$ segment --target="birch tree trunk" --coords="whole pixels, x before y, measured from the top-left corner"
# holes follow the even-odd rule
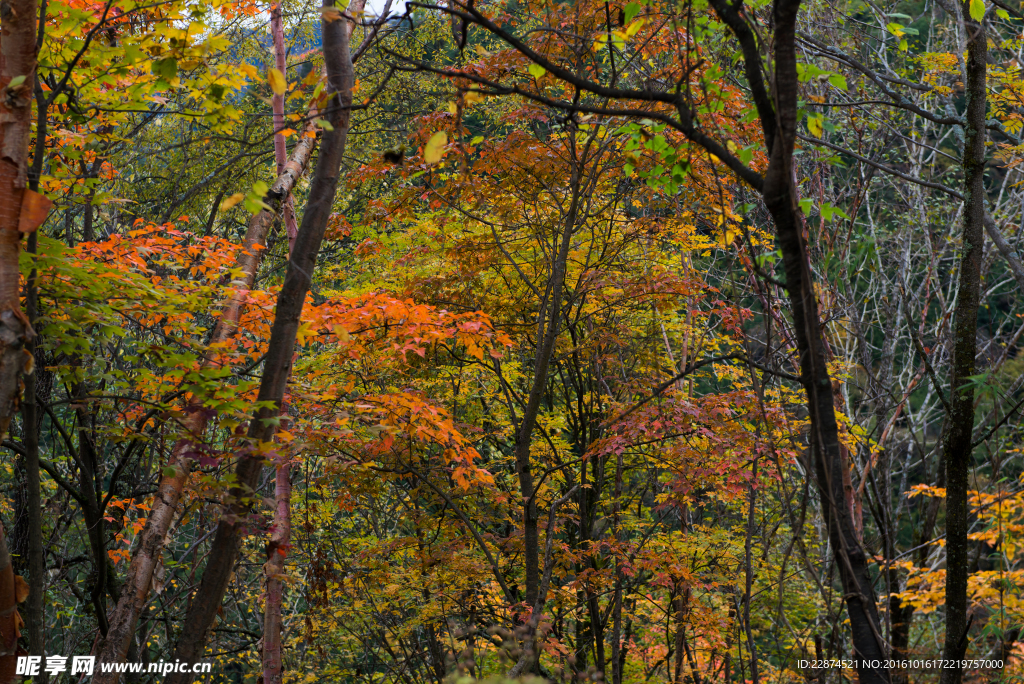
[[[19,258],[23,233],[32,231],[41,223],[50,202],[27,187],[29,167],[28,162],[36,62],[36,34],[38,7],[35,0],[3,0],[0,4],[0,129],[0,440],[6,434],[11,420],[18,410],[22,393],[22,374],[31,368],[31,355],[24,347],[34,334],[28,320],[21,308]]]
[[[285,136],[280,133],[285,128],[284,117],[285,94],[279,95],[275,94],[272,99],[274,142],[275,158],[278,175],[282,174],[287,157]],[[275,55],[275,67],[284,77],[287,84],[287,54],[284,42],[283,16],[280,1],[271,8],[271,29]],[[282,207],[282,213],[289,242],[289,254],[291,253],[298,230],[294,211],[294,198],[289,194],[284,200]]]
[[[285,564],[290,538],[291,525],[290,508],[291,485],[290,481],[291,471],[288,460],[286,456],[277,463],[275,483],[275,509],[270,542],[267,547],[267,561],[264,566],[265,580],[265,596],[263,642],[263,684],[281,684],[283,668],[282,639],[283,623],[282,616]],[[271,24],[277,69],[286,77],[286,56],[281,8],[279,3],[272,9]],[[280,170],[285,156],[285,137],[279,132],[283,124],[284,95],[274,97],[275,155]],[[289,239],[289,257],[292,252],[297,231],[290,196],[284,206],[285,222]]]
[[[27,317],[21,310],[19,257],[23,232],[32,232],[40,223],[38,212],[44,217],[48,202],[27,187],[33,92],[35,80],[38,5],[35,0],[1,0],[0,5],[0,170],[0,440],[6,434],[12,418],[18,411],[22,393],[22,374],[31,370],[32,355],[25,347],[34,335]],[[0,531],[0,684],[14,681],[19,634],[15,578],[4,532]]]

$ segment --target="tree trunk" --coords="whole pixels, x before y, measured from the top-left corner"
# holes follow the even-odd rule
[[[283,671],[282,634],[283,625],[282,614],[285,562],[290,539],[290,499],[291,493],[290,464],[283,458],[277,467],[275,482],[275,510],[270,542],[267,547],[267,561],[264,567],[266,589],[263,638],[263,684],[281,684]],[[271,25],[277,69],[286,76],[286,54],[280,3],[272,8]],[[283,128],[284,95],[275,95],[273,102],[275,155],[279,174],[283,168],[286,150],[284,137],[279,131]],[[297,234],[291,196],[284,203],[285,224],[289,242],[289,257],[292,252]]]
[[[30,361],[25,345],[34,334],[20,305],[20,277],[19,260],[22,230],[28,228],[23,218],[30,219],[32,210],[39,206],[40,195],[27,188],[32,105],[36,65],[36,33],[38,8],[35,0],[0,0],[0,84],[3,94],[0,110],[0,440],[6,434],[11,420],[18,410],[22,392],[22,375]],[[21,79],[12,88],[12,79]]]
[[[515,452],[515,466],[520,486],[523,510],[525,579],[526,578],[525,603],[533,608],[537,602],[540,582],[538,512],[530,461],[531,442],[548,376],[548,370],[559,329],[562,293],[564,285],[568,253],[581,199],[580,187],[582,183],[580,168],[575,167],[570,180],[571,202],[563,223],[557,251],[554,255],[548,286],[548,299],[540,303],[538,344],[531,388],[516,435]]]
[[[275,94],[272,99],[275,159],[278,176],[283,172],[287,157],[285,136],[280,133],[284,128],[284,107],[285,103],[284,94],[280,95]],[[275,55],[275,67],[284,77],[287,84],[287,56],[284,41],[283,20],[281,6],[279,2],[271,7],[271,29]],[[287,234],[290,254],[294,246],[297,230],[293,198],[289,193],[281,207]]]
[[[786,283],[791,305],[803,384],[806,391],[811,422],[810,445],[819,495],[849,614],[855,657],[862,662],[866,659],[884,662],[886,655],[879,628],[876,600],[866,554],[859,541],[843,486],[843,464],[823,336],[805,238],[806,229],[799,209],[793,162],[799,88],[795,39],[796,22],[800,0],[778,0],[774,6],[775,40],[775,124],[762,113],[762,122],[774,135],[765,135],[770,145],[770,159],[763,186],[763,198],[775,224],[777,239],[783,255]],[[857,669],[861,684],[890,682],[889,671],[884,668],[873,669],[862,666]]]
[[[185,408],[184,429],[191,436],[174,445],[168,467],[161,479],[137,549],[133,557],[119,602],[111,615],[107,637],[99,643],[98,660],[107,663],[124,662],[138,622],[147,602],[154,572],[157,566],[185,484],[191,471],[191,462],[186,454],[191,451],[193,441],[201,439],[210,419],[199,399],[193,398]],[[240,319],[247,292],[253,287],[262,258],[267,237],[274,222],[275,211],[263,210],[250,220],[236,264],[243,273],[242,279],[233,283],[233,291],[226,301],[212,333],[211,344],[223,344],[233,336]],[[303,174],[315,146],[315,138],[303,136],[265,198],[272,208],[279,205],[283,198],[289,196],[296,182]],[[121,676],[116,673],[106,673],[97,668],[92,680],[97,684],[115,684]],[[209,368],[217,365],[215,349],[204,361],[203,368]],[[306,130],[311,133],[314,129],[311,125]]]
[[[0,527],[0,684],[9,684],[16,680],[16,660],[18,649],[18,639],[19,633],[18,624],[17,597],[16,582],[4,531]]]
[[[32,355],[34,370],[25,377],[25,390],[22,408],[23,444],[25,451],[25,464],[28,540],[27,568],[29,591],[26,609],[26,622],[30,655],[42,657],[46,655],[45,628],[46,620],[44,598],[46,568],[43,538],[39,444],[41,424],[37,395],[39,377],[43,364],[37,362],[37,340],[33,338],[26,341],[26,350]],[[37,104],[37,120],[34,158],[27,178],[30,191],[37,192],[44,162],[47,131],[47,110],[38,76],[34,84],[34,93]],[[26,282],[26,312],[30,327],[35,326],[38,313],[38,271],[33,265]],[[33,231],[27,239],[27,251],[33,256],[37,253],[38,233]],[[43,669],[38,677],[39,684],[49,684],[49,674]],[[41,28],[45,23],[46,3],[41,8]],[[43,30],[37,33],[37,47],[42,44]],[[48,395],[44,382],[43,392]]]
[[[236,469],[236,484],[227,495],[231,504],[219,523],[199,588],[192,601],[175,648],[174,659],[193,665],[202,654],[209,631],[228,585],[243,539],[243,531],[249,510],[248,500],[259,476],[264,456],[259,449],[272,441],[289,374],[299,320],[333,204],[347,138],[354,78],[349,45],[350,22],[325,19],[321,22],[329,91],[332,95],[324,116],[334,129],[324,132],[320,153],[311,183],[309,198],[278,300],[258,396],[259,403],[271,405],[259,409],[251,419],[247,433],[253,447],[240,455]],[[190,673],[170,673],[164,684],[188,684],[193,679]],[[349,5],[349,12],[361,11],[362,1]]]
[[[270,543],[267,547],[267,561],[264,567],[266,582],[266,598],[264,622],[263,665],[263,684],[281,684],[283,667],[282,662],[282,606],[284,583],[282,579],[285,571],[285,560],[290,541],[291,522],[290,509],[291,486],[290,479],[290,464],[285,459],[277,468],[275,484],[275,511]]]
[[[958,660],[963,658],[967,646],[968,514],[967,490],[971,462],[974,419],[974,388],[969,379],[974,373],[976,354],[977,319],[980,298],[985,216],[985,190],[984,186],[985,152],[987,37],[983,23],[972,21],[967,2],[959,5],[967,35],[965,139],[962,158],[964,177],[964,222],[959,270],[959,282],[954,316],[950,408],[943,444],[946,467],[946,545],[947,563],[945,600],[946,608],[943,659]],[[941,684],[959,684],[963,675],[960,667],[942,669]]]

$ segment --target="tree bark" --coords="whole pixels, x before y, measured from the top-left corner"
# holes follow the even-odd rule
[[[201,400],[194,398],[185,406],[184,430],[191,436],[174,444],[168,467],[162,477],[137,549],[133,557],[119,602],[109,619],[109,631],[97,650],[98,661],[109,663],[124,661],[150,592],[153,574],[160,561],[161,554],[184,487],[191,471],[192,464],[187,455],[194,441],[201,439],[210,417],[202,408]],[[250,220],[236,264],[243,273],[242,279],[235,282],[212,333],[211,345],[222,345],[232,338],[237,328],[247,293],[254,285],[264,251],[265,244],[276,215],[275,211],[263,210]],[[283,198],[289,196],[296,182],[304,172],[316,143],[315,138],[303,136],[265,198],[272,208],[279,205]],[[97,668],[92,680],[97,684],[115,684],[120,678],[119,673],[106,673]],[[217,364],[215,348],[204,361],[204,369]],[[305,132],[311,132],[315,129],[310,125]]]
[[[354,77],[349,46],[350,23],[326,15],[322,21],[323,46],[330,98],[325,117],[333,129],[324,133],[320,153],[311,183],[309,198],[278,300],[257,401],[267,405],[256,412],[250,422],[247,435],[252,446],[247,452],[240,454],[236,468],[236,484],[227,495],[230,505],[220,520],[198,591],[193,598],[184,622],[186,629],[179,635],[173,658],[193,665],[203,653],[209,631],[228,585],[243,539],[243,531],[249,510],[248,502],[261,470],[266,446],[273,438],[288,379],[300,317],[334,200],[347,139]],[[169,673],[164,684],[188,684],[194,678],[190,673]],[[362,1],[349,5],[349,11],[354,13],[362,10]]]
[[[6,540],[6,535],[0,527],[0,684],[8,684],[16,680],[16,660],[18,649],[18,638],[19,634],[18,621],[16,581]]]
[[[576,224],[581,197],[582,180],[580,167],[575,165],[570,180],[570,205],[563,222],[557,251],[554,255],[548,286],[548,300],[541,303],[538,325],[540,331],[531,388],[516,435],[515,450],[515,467],[519,482],[523,509],[525,580],[525,603],[533,608],[537,603],[540,585],[538,511],[530,462],[531,442],[548,376],[548,370],[559,330],[561,303],[569,248]]]
[[[290,539],[291,524],[290,509],[291,485],[290,481],[291,471],[289,463],[285,457],[277,466],[275,482],[275,510],[270,542],[267,547],[267,561],[264,566],[265,584],[265,596],[262,662],[264,684],[281,684],[283,670],[282,635],[283,625],[282,614],[285,562]],[[277,69],[286,76],[286,55],[281,8],[279,3],[272,8],[271,25]],[[275,134],[275,155],[279,174],[283,168],[286,150],[284,136],[279,132],[283,126],[284,96],[280,95],[274,97],[273,106]],[[285,226],[289,241],[289,257],[292,252],[297,233],[290,195],[284,205]]]
[[[280,133],[284,128],[284,109],[285,101],[284,94],[280,95],[275,94],[272,99],[275,158],[278,176],[283,172],[287,156],[285,136]],[[275,54],[275,67],[284,77],[287,84],[287,57],[284,39],[283,19],[280,1],[271,7],[271,30]],[[285,199],[282,206],[282,212],[289,243],[289,255],[293,248],[298,229],[296,223],[293,197],[289,194]]]
[[[285,460],[277,467],[275,483],[275,511],[270,543],[267,547],[267,561],[264,567],[266,582],[266,597],[263,640],[263,684],[281,684],[283,668],[282,639],[282,609],[284,582],[285,562],[290,541],[291,522],[290,509],[291,488],[290,477],[290,464]]]
[[[0,5],[0,132],[0,440],[6,434],[11,420],[18,410],[22,392],[22,375],[32,360],[24,346],[34,334],[27,318],[21,309],[19,256],[21,247],[22,229],[27,228],[22,219],[23,209],[32,209],[41,196],[27,188],[33,90],[35,81],[38,6],[36,0],[1,0]],[[10,87],[13,79],[21,80]]]
[[[985,153],[987,38],[984,24],[970,18],[969,3],[959,4],[963,22],[967,34],[965,138],[961,165],[964,173],[964,220],[959,271],[959,282],[954,316],[950,408],[943,440],[943,448],[946,466],[946,552],[945,623],[944,660],[960,660],[967,648],[968,513],[967,489],[971,463],[974,420],[974,388],[969,379],[974,373],[977,350],[977,322],[981,288],[981,273],[985,224]],[[952,667],[941,670],[940,684],[959,684],[962,678],[962,668]]]
[[[777,0],[773,10],[775,29],[775,117],[761,110],[762,123],[766,128],[766,140],[771,141],[769,166],[764,178],[763,198],[775,224],[777,238],[782,254],[800,361],[801,374],[811,421],[810,446],[818,491],[849,614],[855,656],[861,664],[866,660],[884,661],[886,656],[879,628],[876,600],[866,554],[859,541],[843,484],[843,463],[823,336],[805,238],[806,227],[799,209],[793,162],[797,121],[798,83],[795,32],[800,0]],[[890,679],[888,669],[857,667],[861,683],[888,683]]]

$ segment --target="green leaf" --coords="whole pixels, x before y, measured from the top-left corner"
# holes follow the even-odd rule
[[[984,18],[985,10],[985,5],[984,0],[970,0],[969,9],[969,14],[974,21],[979,22]]]
[[[842,210],[827,203],[823,203],[819,210],[819,214],[824,221],[831,221],[834,216],[839,216],[845,219],[849,219],[849,216]]]
[[[637,15],[641,9],[641,4],[634,2],[632,2],[627,4],[624,10],[624,17],[627,24],[631,22]]]
[[[314,125],[319,127],[326,131],[333,131],[334,129],[332,124],[326,120],[321,118],[319,118],[314,121]]]
[[[805,214],[809,214],[814,205],[813,200],[809,199],[803,199],[799,201],[800,208]]]
[[[177,76],[178,68],[177,60],[172,57],[152,61],[152,73],[167,80],[173,79]]]
[[[1006,10],[1002,9],[996,9],[996,15],[1000,18],[1005,20],[1009,20],[1010,16]]]
[[[11,79],[7,86],[8,89],[15,89],[22,85],[26,80],[26,75],[19,75]]]
[[[529,73],[536,79],[540,79],[542,77],[547,73],[545,68],[535,63],[531,63],[528,68]]]
[[[273,208],[262,200],[251,195],[247,195],[242,202],[245,209],[254,215],[258,213],[262,210],[273,211]]]
[[[831,74],[828,78],[829,83],[835,87],[841,90],[846,91],[848,87],[846,80],[844,76],[840,74]]]

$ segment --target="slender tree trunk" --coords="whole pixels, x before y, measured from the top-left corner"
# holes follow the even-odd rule
[[[750,614],[754,574],[752,551],[755,521],[757,494],[756,488],[759,454],[755,452],[751,467],[751,477],[748,495],[748,506],[747,527],[744,552],[745,556],[745,563],[744,627],[748,638],[748,648],[751,671],[751,680],[754,684],[758,684],[758,665],[756,644],[753,638]]]
[[[272,99],[275,158],[278,176],[283,172],[287,157],[285,136],[280,133],[285,127],[284,120],[284,108],[285,102],[284,95],[275,94]],[[271,30],[275,54],[275,67],[284,77],[287,84],[287,57],[284,39],[283,17],[280,2],[271,7]],[[298,230],[295,217],[293,197],[289,194],[285,199],[282,208],[282,212],[289,242],[289,254],[293,248]]]
[[[770,159],[763,186],[763,197],[775,224],[778,243],[782,251],[786,284],[790,299],[802,376],[811,423],[810,445],[818,491],[849,614],[854,652],[859,661],[872,660],[884,662],[886,654],[879,626],[875,595],[866,554],[858,539],[843,484],[843,463],[820,319],[805,237],[806,228],[799,210],[793,162],[799,88],[795,41],[796,19],[800,6],[800,0],[777,0],[773,11],[775,27],[775,123],[761,119],[773,135],[765,135],[770,147]],[[857,669],[861,684],[888,683],[891,676],[886,668],[873,669],[862,666]]]
[[[570,181],[571,202],[563,223],[557,251],[554,255],[549,281],[547,301],[540,304],[539,323],[540,331],[531,388],[516,436],[515,451],[515,466],[520,486],[523,510],[525,579],[526,578],[525,603],[532,607],[537,603],[540,582],[538,512],[530,461],[530,453],[533,434],[548,377],[548,370],[559,330],[561,302],[565,278],[567,258],[581,200],[580,191],[582,181],[580,167],[575,166]]]
[[[29,594],[26,609],[26,624],[29,642],[29,654],[37,656],[45,656],[44,626],[45,618],[43,594],[45,583],[45,561],[43,543],[39,453],[39,430],[38,405],[36,399],[36,372],[25,375],[25,395],[22,407],[23,441],[25,452],[26,495],[28,526],[28,560],[27,567]],[[37,286],[37,270],[31,269],[27,284],[26,308],[30,322],[34,322],[36,316],[38,291]],[[34,254],[36,246],[36,232],[29,235],[28,250]],[[31,339],[26,342],[26,349],[35,357],[35,342]],[[46,684],[50,676],[43,671],[39,677],[39,683]]]
[[[0,440],[6,434],[11,420],[18,410],[22,392],[22,375],[31,359],[24,346],[34,334],[27,318],[21,309],[19,256],[21,247],[22,230],[27,227],[24,221],[39,204],[41,196],[27,188],[33,93],[35,81],[38,6],[36,0],[0,0],[0,88],[3,92],[3,103],[0,107]]]
[[[985,143],[987,40],[984,24],[972,20],[967,2],[959,5],[967,36],[965,140],[962,159],[965,203],[958,290],[955,307],[953,331],[953,356],[949,414],[943,441],[943,448],[946,466],[946,552],[947,556],[944,660],[962,659],[967,648],[968,513],[967,492],[972,453],[974,418],[974,389],[969,380],[975,369],[978,307],[980,299],[985,215]],[[941,684],[959,684],[963,670],[955,667],[941,670]]]
[[[243,531],[249,510],[248,500],[261,472],[264,455],[258,450],[272,441],[290,370],[301,313],[335,197],[348,132],[354,76],[349,46],[350,22],[325,17],[322,23],[323,45],[329,91],[332,95],[325,116],[333,128],[324,133],[320,153],[311,183],[309,198],[278,300],[257,401],[264,405],[251,419],[247,432],[252,448],[240,455],[236,469],[236,484],[228,494],[231,505],[219,523],[199,588],[192,601],[184,622],[186,629],[179,635],[173,658],[193,665],[203,653],[209,631],[228,585],[243,539]],[[188,684],[193,678],[191,673],[170,673],[164,684]],[[349,12],[362,11],[362,1],[349,4]]]
[[[623,651],[622,636],[622,606],[624,577],[621,554],[616,556],[615,563],[615,587],[613,596],[612,617],[611,652],[612,664],[612,684],[622,684],[623,680],[622,666],[625,659],[621,657]],[[623,455],[619,452],[616,456],[616,466],[613,503],[613,532],[616,544],[620,543],[623,537],[620,527],[621,523],[621,503],[623,484]],[[620,548],[618,554],[622,553]]]
[[[16,660],[18,649],[18,637],[20,633],[18,626],[17,596],[16,581],[6,540],[6,535],[0,526],[0,684],[9,684],[16,680]]]
[[[287,458],[282,458],[277,466],[275,482],[275,509],[270,542],[267,547],[267,561],[264,566],[265,580],[265,605],[263,639],[263,684],[281,684],[283,671],[282,634],[283,627],[282,610],[284,586],[285,559],[289,545],[291,527],[290,508],[291,486],[290,480],[291,470]],[[283,128],[284,95],[275,95],[273,102],[275,155],[279,174],[284,168],[287,141],[279,131]],[[277,69],[286,76],[286,54],[281,7],[279,3],[272,8],[271,25]],[[289,257],[292,252],[297,233],[290,195],[283,206],[286,228],[289,241]]]
[[[42,657],[46,656],[44,591],[45,587],[45,558],[43,542],[39,441],[41,424],[37,400],[37,383],[42,364],[36,363],[37,340],[33,338],[26,341],[26,349],[32,355],[34,368],[24,379],[25,387],[22,414],[25,461],[28,532],[28,560],[27,567],[29,591],[26,609],[26,622],[30,655]],[[37,105],[37,120],[34,159],[28,177],[29,190],[37,193],[45,156],[45,144],[47,132],[47,111],[44,94],[37,77],[33,86]],[[38,313],[38,270],[33,266],[26,281],[26,313],[31,327],[35,325]],[[45,27],[46,1],[42,1],[36,42],[37,48],[41,46]],[[32,255],[37,254],[38,232],[32,231],[27,239],[27,251]],[[38,677],[39,684],[48,684],[50,675],[43,670]]]
[[[285,561],[290,541],[291,522],[290,509],[291,490],[290,475],[290,465],[285,460],[277,467],[275,483],[275,508],[271,540],[267,547],[267,561],[264,567],[266,582],[266,598],[264,622],[263,669],[263,684],[281,684],[283,667],[282,658],[282,607],[284,583],[282,578],[285,572]]]
[[[107,637],[99,644],[98,661],[109,663],[124,661],[150,592],[154,570],[159,564],[162,551],[184,487],[191,471],[192,461],[185,455],[191,451],[193,442],[201,439],[209,420],[208,412],[202,411],[201,400],[193,398],[185,408],[184,428],[189,436],[174,445],[168,467],[162,477],[136,551],[133,557],[119,602],[111,615]],[[250,220],[236,264],[243,274],[240,281],[235,282],[212,333],[211,344],[219,345],[229,341],[236,331],[248,292],[254,285],[264,251],[265,244],[276,215],[274,211],[262,210]],[[294,149],[283,170],[267,194],[267,202],[273,208],[289,195],[308,164],[315,146],[315,138],[303,136]],[[114,684],[121,676],[116,673],[106,673],[97,668],[92,680],[97,684]],[[217,362],[215,349],[204,361],[204,368],[214,367]],[[310,125],[307,132],[315,130]]]

